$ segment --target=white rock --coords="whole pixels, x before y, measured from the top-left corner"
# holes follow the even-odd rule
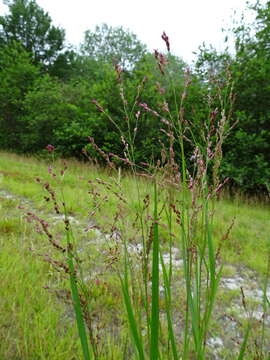
[[[240,287],[243,286],[244,280],[244,279],[240,277],[236,277],[234,278],[228,278],[222,279],[221,284],[231,290],[235,290],[239,289],[240,291]]]
[[[63,215],[59,215],[52,217],[52,221],[53,219],[55,223],[58,223],[65,220],[65,215],[61,214]],[[67,218],[70,223],[72,224],[76,224],[76,225],[80,224],[80,222],[72,216],[68,216]]]
[[[223,343],[222,339],[218,337],[214,337],[209,339],[208,338],[207,344],[212,347],[223,347],[224,344]]]

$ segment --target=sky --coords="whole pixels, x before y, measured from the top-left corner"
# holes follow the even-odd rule
[[[97,0],[93,1],[89,0],[35,0],[52,18],[54,25],[65,28],[67,41],[74,45],[79,45],[83,40],[85,30],[94,30],[95,26],[104,23],[113,26],[122,26],[136,34],[141,41],[146,44],[149,50],[157,49],[161,51],[166,49],[160,36],[164,30],[169,37],[173,53],[189,63],[195,58],[194,53],[203,42],[214,45],[220,51],[224,46],[224,40],[225,34],[221,32],[222,28],[228,29],[232,23],[232,16],[235,10],[240,15],[246,7],[246,0],[132,0]],[[6,8],[0,0],[0,13],[4,15]]]

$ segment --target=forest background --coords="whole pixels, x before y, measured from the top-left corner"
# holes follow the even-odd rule
[[[0,149],[41,156],[45,156],[45,147],[52,143],[58,156],[84,158],[83,152],[87,150],[91,157],[97,155],[89,140],[91,136],[102,151],[122,156],[126,146],[119,135],[119,127],[124,134],[128,132],[123,105],[129,107],[133,115],[131,127],[135,128],[139,124],[134,141],[134,154],[136,162],[154,162],[159,159],[161,145],[169,141],[167,135],[160,131],[162,118],[167,116],[168,108],[173,116],[175,98],[187,90],[189,95],[185,98],[185,117],[190,123],[195,133],[199,132],[209,114],[209,98],[213,102],[227,97],[228,83],[234,85],[229,104],[222,104],[224,109],[234,103],[230,119],[232,128],[230,136],[225,139],[221,172],[223,178],[230,178],[230,189],[240,189],[246,192],[261,193],[267,190],[270,172],[269,162],[270,142],[270,0],[263,5],[259,2],[249,6],[256,14],[253,24],[246,23],[244,17],[227,32],[233,37],[234,50],[226,48],[222,53],[211,47],[203,46],[199,49],[195,63],[191,66],[169,51],[165,56],[157,52],[153,55],[134,33],[119,27],[111,27],[105,24],[96,27],[94,31],[86,31],[84,41],[77,50],[65,43],[65,30],[54,26],[49,15],[33,0],[13,0],[4,2],[9,6],[9,14],[0,17]],[[165,77],[160,69],[160,62],[164,61],[169,77]],[[138,90],[141,86],[145,90],[138,95]],[[101,107],[105,111],[98,111],[97,105]],[[114,120],[108,122],[107,114]],[[163,41],[168,36],[163,33]],[[119,82],[125,85],[119,87]]]

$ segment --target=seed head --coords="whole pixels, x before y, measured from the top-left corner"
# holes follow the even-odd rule
[[[157,61],[159,69],[163,76],[164,74],[165,76],[164,67],[165,66],[168,64],[168,60],[166,58],[163,54],[158,52],[158,50],[154,50],[154,55]]]
[[[150,109],[146,103],[140,103],[137,105],[141,107],[146,111],[152,113],[154,116],[159,117],[161,116],[154,110],[151,109],[151,107]]]
[[[46,146],[47,151],[50,153],[54,151],[55,149],[55,147],[53,145],[49,144]]]
[[[103,108],[97,101],[98,100],[93,99],[92,102],[101,113],[104,113],[105,112]]]
[[[161,95],[165,94],[165,89],[162,87],[161,86],[159,82],[156,82],[156,86],[157,90]]]
[[[161,37],[162,39],[166,44],[166,46],[169,53],[170,51],[170,45],[169,38],[166,34],[164,30]]]
[[[135,115],[136,119],[138,120],[140,116],[141,112],[139,111],[137,111]]]
[[[120,65],[119,64],[115,64],[115,69],[117,77],[117,81],[120,82],[121,80],[122,69]]]

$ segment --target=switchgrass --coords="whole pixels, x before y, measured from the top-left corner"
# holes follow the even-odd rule
[[[72,161],[54,160],[54,146],[47,146],[53,157],[52,164],[3,153],[0,159],[2,197],[4,201],[1,211],[5,216],[1,221],[1,266],[5,275],[4,284],[5,293],[1,311],[5,314],[3,327],[8,329],[6,340],[2,343],[1,354],[3,358],[40,359],[82,358],[88,359],[190,359],[203,360],[216,356],[211,343],[217,334],[224,335],[222,316],[237,324],[235,343],[227,341],[217,356],[238,359],[267,359],[267,322],[269,310],[268,288],[269,276],[269,251],[267,222],[269,217],[267,206],[251,207],[236,200],[222,199],[222,190],[226,181],[220,182],[218,174],[222,158],[222,144],[231,129],[230,116],[232,95],[229,84],[225,99],[218,93],[218,108],[213,108],[214,101],[209,101],[209,114],[200,130],[193,128],[193,124],[184,118],[184,103],[190,80],[188,71],[179,105],[175,94],[175,110],[171,112],[167,105],[162,116],[145,103],[138,103],[138,98],[143,96],[142,87],[138,87],[135,102],[129,107],[124,97],[124,84],[121,80],[121,69],[116,67],[125,120],[125,130],[94,100],[94,104],[118,129],[124,148],[123,158],[113,154],[104,154],[90,137],[90,142],[96,151],[106,159],[108,167],[104,169]],[[135,164],[135,140],[140,113],[135,113],[137,107],[156,117],[167,137],[168,148],[163,144],[160,158],[148,164]],[[235,293],[225,294],[224,288],[220,291],[225,261],[224,276],[229,278],[240,271],[255,270],[263,294],[261,298],[262,316],[257,322],[252,316],[252,301],[248,300],[242,285],[234,287]],[[166,76],[166,58],[156,51],[155,56],[162,75]],[[240,302],[244,317],[236,313]],[[163,33],[163,39],[169,49],[168,37]],[[123,174],[120,164],[130,169]],[[75,319],[77,330],[71,325]]]
[[[146,103],[140,103],[136,100],[143,97],[142,86],[138,87],[134,105],[129,107],[124,95],[124,84],[121,79],[121,69],[116,67],[119,84],[119,91],[123,104],[126,132],[95,99],[93,103],[117,129],[124,146],[124,158],[111,154],[106,155],[97,146],[91,137],[90,141],[99,154],[105,158],[110,168],[115,167],[110,157],[119,159],[131,167],[135,180],[140,173],[140,165],[135,163],[135,139],[139,124],[140,110],[135,114],[136,106],[141,107],[147,114],[154,115],[161,124],[161,131],[167,135],[168,148],[161,142],[162,152],[156,164],[144,164],[144,169],[152,185],[154,195],[143,198],[137,184],[137,198],[140,204],[135,221],[142,235],[141,242],[141,266],[143,275],[140,280],[135,272],[131,257],[127,250],[127,240],[123,238],[123,228],[117,227],[124,207],[117,214],[112,228],[121,234],[120,238],[123,242],[125,251],[124,258],[123,275],[120,279],[130,328],[139,359],[179,358],[184,359],[194,358],[204,360],[209,350],[207,345],[217,292],[222,275],[221,253],[236,220],[233,219],[225,232],[218,235],[215,241],[213,227],[215,216],[215,207],[218,195],[226,181],[220,182],[218,174],[222,159],[222,144],[235,124],[230,121],[232,110],[233,94],[229,84],[225,84],[226,90],[216,87],[218,103],[213,99],[209,100],[209,118],[205,119],[199,131],[195,123],[184,118],[184,103],[190,81],[188,70],[182,97],[178,105],[175,93],[175,110],[171,112],[164,96],[162,110],[151,109]],[[172,277],[172,236],[176,245],[180,249],[183,263],[184,297],[184,305],[177,324],[172,324],[171,314],[173,310],[171,292],[173,286]],[[169,230],[166,235],[170,254],[168,273],[162,257],[159,231],[162,226]],[[237,358],[242,359],[246,352],[251,327],[249,323],[244,332],[243,340]],[[161,282],[165,292],[165,310],[167,323],[164,328],[161,323],[160,288]],[[166,75],[167,58],[155,50],[156,60],[162,75]],[[138,301],[133,298],[139,295],[142,300],[144,310],[138,309]],[[188,158],[191,146],[194,164],[188,167]],[[241,286],[243,308],[247,311],[244,291]],[[164,32],[162,37],[169,51],[169,39]],[[145,216],[144,211],[152,202],[152,211]],[[175,339],[178,325],[183,331],[177,338],[177,346]],[[266,313],[264,306],[263,325],[263,339]],[[137,280],[142,284],[137,288],[133,285]],[[262,355],[264,339],[259,347]],[[160,263],[162,270],[160,275]]]

